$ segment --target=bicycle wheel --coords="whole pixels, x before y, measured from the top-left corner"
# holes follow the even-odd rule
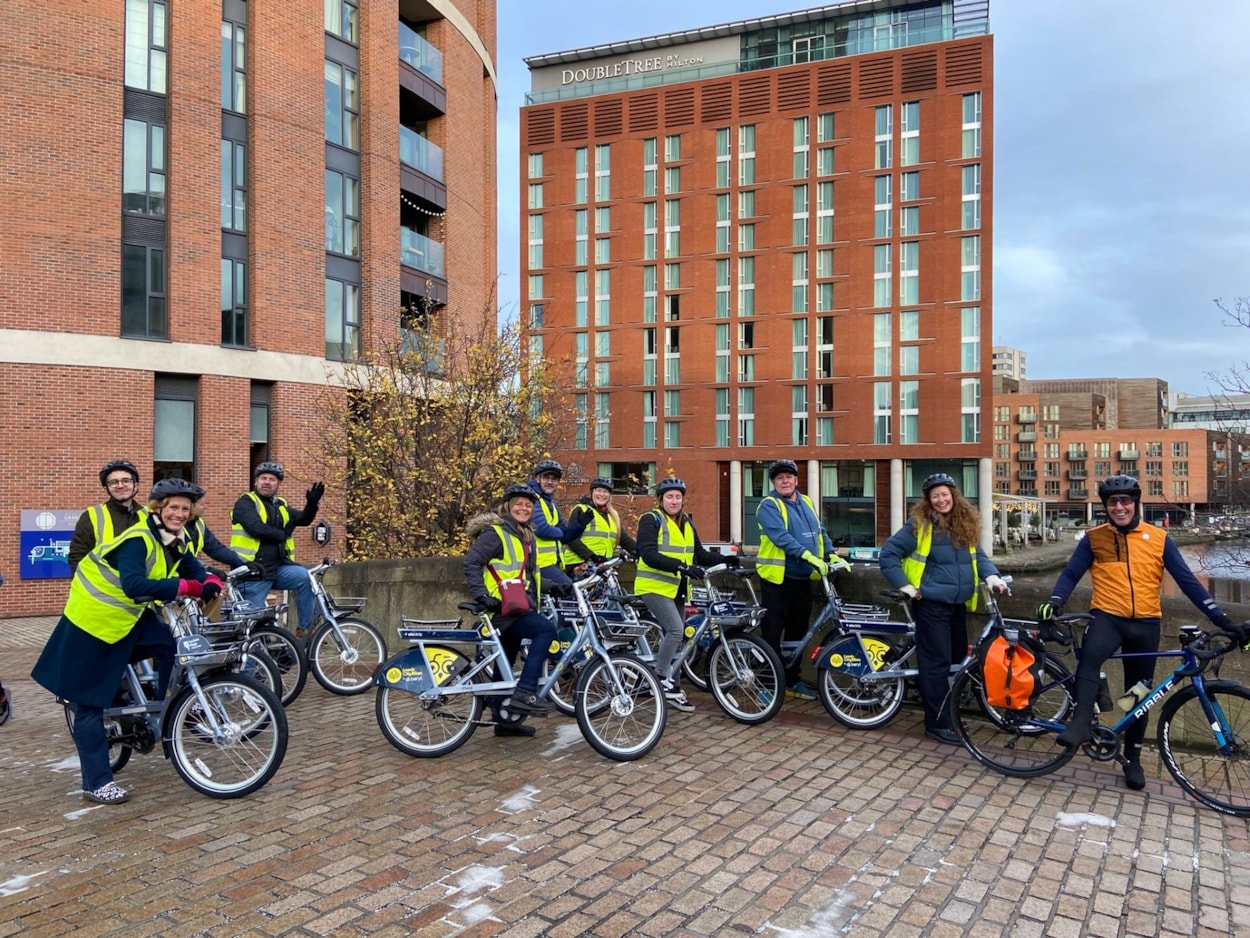
[[[269,655],[262,648],[256,648],[248,652],[248,659],[246,663],[241,661],[231,666],[231,672],[251,678],[271,692],[281,701],[282,683],[281,671]]]
[[[338,637],[329,623],[323,623],[313,635],[309,646],[308,659],[314,677],[326,689],[341,696],[351,696],[363,693],[372,687],[374,670],[388,658],[385,640],[377,628],[365,620],[353,617],[345,617],[337,622],[344,644],[340,646]]]
[[[133,748],[120,742],[118,738],[123,731],[119,719],[106,716],[104,722],[109,745],[108,752],[109,762],[111,771],[115,773],[120,771],[129,761],[133,752]],[[72,741],[76,716],[75,705],[68,701],[63,703],[65,719]],[[114,705],[120,705],[116,700]]]
[[[965,747],[982,764],[1007,776],[1021,778],[1037,777],[1052,772],[1072,759],[1079,747],[1061,745],[1057,739],[1059,728],[1038,725],[1032,711],[996,710],[994,718],[982,712],[959,707],[956,703],[967,693],[975,699],[983,699],[984,693],[979,670],[974,663],[961,671],[956,677],[948,697],[953,726]]]
[[[685,680],[700,690],[707,691],[711,685],[708,674],[708,670],[711,648],[696,647],[682,660],[682,671]]]
[[[725,713],[738,722],[748,725],[758,725],[772,719],[780,710],[784,702],[785,690],[784,668],[775,651],[762,639],[750,634],[739,634],[725,638],[713,646],[708,661],[708,675],[711,693]]]
[[[1066,723],[1075,706],[1075,702],[1072,696],[1071,673],[1060,660],[1049,655],[1044,659],[1044,685],[1031,709],[1032,715],[1038,719],[1060,723]],[[1003,716],[1003,711],[991,705],[986,698],[983,683],[977,681],[966,684],[981,712],[999,725],[1005,725],[1007,718]],[[1045,732],[1044,728],[1016,721],[1016,728],[1023,733],[1038,733]]]
[[[192,687],[183,688],[168,707],[164,730],[167,752],[177,772],[190,787],[207,796],[220,799],[242,798],[264,786],[281,766],[287,747],[288,726],[282,705],[273,693],[248,677],[236,674],[216,674],[200,679],[201,690],[218,728],[216,736],[199,699]]]
[[[1157,737],[1164,763],[1181,788],[1205,805],[1218,811],[1240,817],[1250,817],[1250,690],[1231,681],[1207,681],[1204,692],[1214,711],[1209,718],[1194,686],[1186,686],[1164,705],[1159,718]],[[1225,739],[1222,749],[1215,735],[1215,724]]]
[[[630,654],[619,654],[610,659],[596,658],[583,669],[575,693],[576,715],[582,733],[592,747],[603,756],[619,761],[632,761],[645,755],[657,744],[665,729],[666,705],[658,678],[641,660]]]
[[[575,700],[575,691],[584,664],[584,660],[581,664],[569,663],[561,674],[559,679],[548,689],[547,696],[557,711],[566,716],[572,716],[576,713]],[[544,661],[540,685],[545,685],[546,680],[556,666],[556,662],[548,659]]]
[[[284,629],[274,625],[266,625],[253,630],[252,639],[256,640],[277,666],[281,674],[282,682],[281,700],[284,706],[292,703],[304,689],[310,668],[308,657],[301,642]]]
[[[375,703],[375,715],[383,734],[393,746],[406,754],[423,758],[430,758],[449,754],[462,746],[473,734],[482,717],[484,706],[483,697],[469,692],[442,695],[432,699],[423,699],[418,695],[392,686],[379,686]],[[439,685],[444,686],[455,683],[457,678],[449,674]]]
[[[901,677],[892,679],[864,680],[857,674],[834,667],[818,668],[817,690],[819,698],[827,712],[842,725],[854,729],[874,729],[885,725],[895,718],[904,700],[905,679]],[[865,656],[859,640],[855,635],[847,635],[836,640],[825,650],[824,661],[832,661],[863,660]]]

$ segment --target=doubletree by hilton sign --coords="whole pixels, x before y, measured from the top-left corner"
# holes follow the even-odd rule
[[[737,62],[741,55],[739,35],[732,35],[705,40],[617,54],[606,54],[574,61],[558,62],[543,66],[531,65],[532,91],[541,91],[616,80],[624,82],[650,74],[702,66],[711,66]]]
[[[704,56],[685,56],[671,54],[662,56],[628,59],[605,65],[594,65],[576,68],[566,68],[561,70],[561,84],[565,85],[589,81],[596,81],[639,74],[700,65],[705,61]]]

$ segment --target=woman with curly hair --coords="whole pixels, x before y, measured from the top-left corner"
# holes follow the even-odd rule
[[[977,510],[960,493],[954,479],[944,472],[927,476],[922,485],[924,498],[911,509],[909,522],[887,540],[879,556],[880,569],[891,586],[909,595],[916,626],[918,689],[923,708],[925,735],[953,746],[960,743],[942,706],[949,687],[950,665],[964,660],[967,648],[966,611],[976,609],[979,582],[983,579],[991,589],[999,593],[1007,589],[996,568],[979,545],[981,521]]]

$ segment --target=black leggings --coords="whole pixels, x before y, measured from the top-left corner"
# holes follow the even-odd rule
[[[1098,697],[1102,666],[1109,657],[1120,649],[1127,653],[1156,652],[1160,642],[1160,620],[1156,618],[1131,619],[1112,615],[1097,609],[1090,609],[1094,617],[1086,628],[1079,665],[1076,674],[1077,701],[1087,703]],[[1139,681],[1153,682],[1156,658],[1148,657],[1122,659],[1125,692]],[[1147,728],[1148,716],[1143,716],[1127,729],[1124,736],[1124,753],[1133,762],[1138,759]]]

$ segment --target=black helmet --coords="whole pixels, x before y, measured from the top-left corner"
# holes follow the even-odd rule
[[[140,479],[139,473],[136,467],[128,460],[115,460],[106,464],[99,472],[99,478],[101,485],[107,487],[107,477],[113,472],[119,470],[124,470],[130,474],[137,486]]]
[[[592,491],[597,488],[603,488],[611,492],[613,488],[613,483],[611,479],[603,477],[596,477],[591,480],[589,488]]]
[[[267,473],[274,475],[281,481],[284,479],[284,470],[280,463],[273,461],[267,461],[261,463],[255,467],[252,475],[253,481],[258,475]]]
[[[770,482],[774,479],[776,475],[786,472],[798,476],[798,470],[797,465],[793,460],[787,459],[780,459],[773,462],[768,469],[768,478]]]
[[[658,498],[670,490],[677,490],[686,494],[686,485],[681,479],[674,476],[670,476],[660,481],[656,487],[656,494]]]
[[[563,472],[563,468],[559,462],[550,458],[544,458],[537,463],[533,468],[532,477],[535,478],[547,473],[554,473],[558,478],[562,478]]]
[[[515,483],[507,486],[504,491],[502,501],[505,503],[516,497],[523,497],[527,498],[534,503],[537,499],[536,493],[526,484]]]
[[[1128,475],[1121,474],[1111,476],[1100,482],[1097,488],[1098,496],[1104,504],[1111,495],[1122,494],[1129,495],[1135,502],[1140,502],[1141,496],[1141,488],[1137,479]]]
[[[205,495],[205,489],[187,480],[179,478],[168,478],[156,482],[151,489],[149,495],[149,500],[153,501],[172,496],[184,496],[190,498],[193,503],[198,501]]]
[[[947,473],[940,472],[932,474],[925,478],[922,484],[922,491],[926,496],[931,489],[937,486],[947,486],[953,490],[957,490],[958,486],[954,478]]]

